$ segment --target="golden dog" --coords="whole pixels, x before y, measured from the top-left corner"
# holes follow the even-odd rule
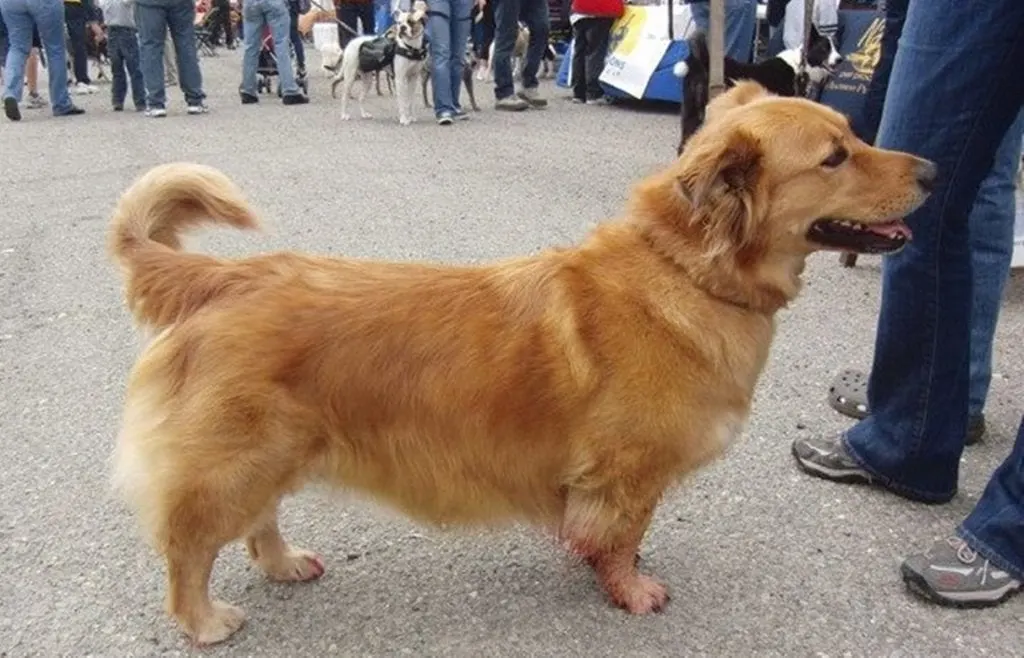
[[[280,253],[233,261],[179,251],[179,232],[207,221],[249,229],[258,222],[240,192],[221,172],[200,165],[174,164],[154,168],[126,191],[113,217],[110,247],[126,278],[126,301],[139,323],[157,332],[132,371],[116,454],[115,484],[139,516],[145,535],[168,563],[167,609],[197,644],[223,641],[244,623],[241,609],[209,598],[208,583],[217,552],[229,542],[243,538],[254,561],[273,580],[308,580],[324,573],[319,556],[287,545],[276,522],[279,499],[315,480],[362,492],[423,521],[460,525],[523,520],[547,528],[593,566],[611,601],[635,614],[660,610],[668,599],[665,586],[638,572],[634,557],[656,506],[666,489],[725,450],[741,434],[773,335],[773,315],[797,295],[806,257],[819,248],[881,253],[899,249],[910,234],[899,218],[921,204],[934,180],[935,166],[910,155],[873,148],[857,140],[840,114],[806,100],[774,98],[752,83],[742,83],[710,104],[707,121],[675,163],[637,185],[622,219],[599,226],[581,245],[481,267],[379,262]]]

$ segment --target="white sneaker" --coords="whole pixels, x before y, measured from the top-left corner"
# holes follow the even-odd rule
[[[162,108],[150,108],[145,111],[145,117],[156,118],[162,118],[167,116],[166,109]]]
[[[73,90],[76,95],[86,95],[95,93],[99,90],[93,85],[81,82],[77,82],[74,87]]]
[[[209,112],[208,106],[202,103],[195,105],[189,105],[187,108],[187,114],[191,115],[195,115],[204,114]]]

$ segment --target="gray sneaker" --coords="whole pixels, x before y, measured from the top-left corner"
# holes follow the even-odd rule
[[[801,469],[811,475],[838,482],[856,484],[871,484],[873,480],[872,476],[857,464],[849,454],[842,441],[842,433],[833,436],[796,439],[792,445],[792,453]]]
[[[527,103],[531,107],[539,109],[547,107],[548,101],[540,96],[537,88],[525,88],[518,92],[518,97]]]
[[[989,607],[1001,603],[1021,589],[1022,583],[1006,572],[996,567],[970,547],[964,539],[954,536],[936,542],[925,552],[908,557],[901,565],[902,577],[909,590],[926,599],[941,605],[953,607]]]
[[[521,99],[514,96],[510,96],[496,101],[495,108],[496,110],[505,111],[524,111],[530,107],[529,103]]]

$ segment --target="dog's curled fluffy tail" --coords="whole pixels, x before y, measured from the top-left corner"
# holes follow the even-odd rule
[[[197,164],[175,163],[154,167],[133,184],[122,196],[114,212],[109,233],[109,251],[124,272],[126,301],[137,322],[155,328],[165,327],[190,315],[211,300],[228,293],[252,279],[236,264],[204,255],[180,252],[180,234],[203,224],[226,225],[241,229],[258,229],[258,221],[239,188],[222,173],[214,168]]]

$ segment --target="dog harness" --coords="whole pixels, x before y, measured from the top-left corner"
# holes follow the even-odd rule
[[[395,54],[400,55],[405,58],[414,61],[424,60],[427,55],[427,47],[425,45],[417,49],[413,49],[406,46],[396,44],[395,50]]]
[[[363,72],[377,72],[391,65],[395,56],[397,45],[395,41],[383,34],[360,45],[358,52],[358,69]]]

